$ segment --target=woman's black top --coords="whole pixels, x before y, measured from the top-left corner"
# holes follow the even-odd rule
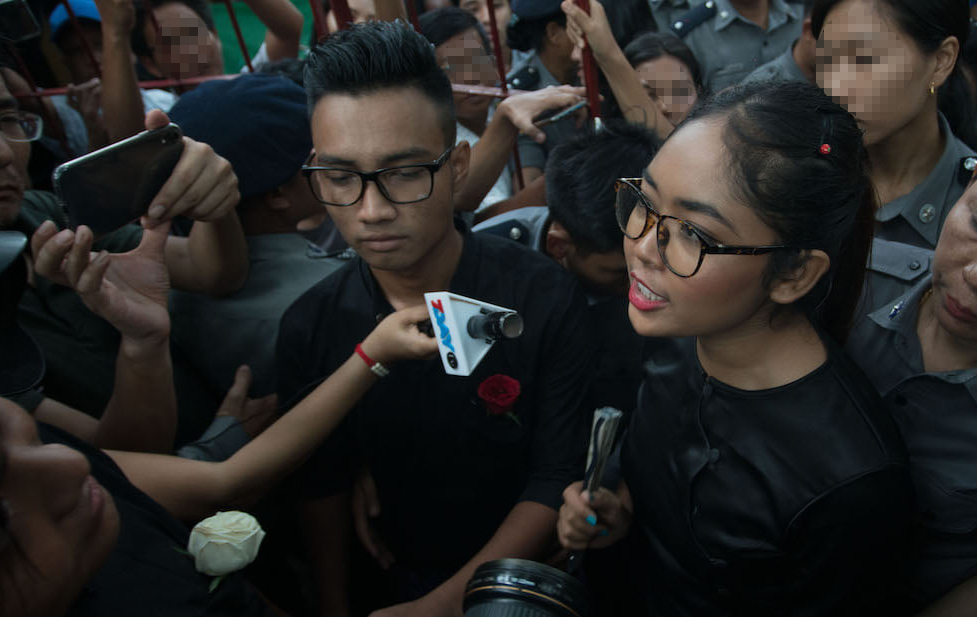
[[[113,498],[119,514],[120,528],[117,544],[105,563],[88,584],[66,617],[272,617],[272,612],[239,572],[227,575],[213,592],[208,591],[213,578],[197,572],[192,558],[185,553],[190,530],[152,499],[129,482],[116,464],[102,452],[53,427],[39,423],[39,435],[42,443],[60,443],[81,451],[91,464],[91,474]]]
[[[706,376],[698,362],[694,338],[655,345],[629,432],[625,436],[622,451],[623,473],[634,501],[636,526],[648,540],[650,555],[647,574],[650,616],[774,615],[891,615],[879,605],[894,578],[893,567],[906,541],[913,505],[906,453],[899,434],[869,382],[834,343],[825,340],[829,357],[821,367],[791,384],[763,391],[742,391]]]

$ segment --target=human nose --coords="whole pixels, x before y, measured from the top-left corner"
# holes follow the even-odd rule
[[[26,486],[36,495],[41,505],[56,519],[66,516],[76,508],[81,497],[83,483],[90,473],[90,466],[85,458],[80,452],[62,444],[49,444],[41,445],[31,444],[8,449],[7,473],[27,480]]]
[[[376,180],[370,181],[363,180],[366,184],[360,202],[358,213],[359,218],[362,222],[370,224],[381,223],[396,218],[397,212],[395,205],[384,196]]]
[[[977,251],[973,251],[969,263],[963,268],[963,275],[965,283],[973,290],[977,293]]]

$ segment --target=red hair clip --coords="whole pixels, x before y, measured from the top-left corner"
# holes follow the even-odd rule
[[[831,153],[832,149],[830,145],[826,143],[820,146],[819,150],[820,154],[825,155],[827,155]]]

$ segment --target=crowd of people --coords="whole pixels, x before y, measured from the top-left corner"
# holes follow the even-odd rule
[[[302,46],[302,15],[290,0],[244,0],[267,31],[246,71],[227,76],[209,3],[199,0],[68,0],[32,3],[63,95],[37,98],[22,65],[0,54],[0,616],[236,615],[460,617],[469,579],[487,561],[518,557],[566,569],[570,553],[587,552],[580,575],[595,616],[971,616],[977,613],[977,28],[966,0],[590,0],[588,11],[572,0],[415,0],[416,26],[401,0],[350,0],[341,11],[322,3],[328,33]],[[172,122],[183,132],[180,160],[138,219],[107,234],[72,223],[50,179],[58,164]],[[525,323],[521,336],[499,339],[466,377],[446,373],[423,294],[442,290],[517,312]],[[185,552],[194,523],[228,509],[252,512],[268,533],[253,564],[214,580]],[[583,487],[593,411],[617,407],[624,415],[599,489]],[[598,69],[599,110],[583,86],[589,61]],[[178,89],[142,89],[141,80],[190,79]]]

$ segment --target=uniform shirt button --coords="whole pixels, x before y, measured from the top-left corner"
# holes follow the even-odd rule
[[[713,448],[708,451],[708,457],[709,463],[715,463],[719,460],[720,456],[718,449]]]
[[[967,157],[964,162],[964,168],[968,171],[974,171],[977,167],[977,158],[973,157]]]
[[[921,266],[920,262],[913,260],[909,265],[909,269],[914,271],[918,270],[922,267]]]
[[[518,227],[514,227],[510,229],[509,236],[512,240],[519,240],[522,236],[522,231]]]
[[[719,15],[721,19],[725,19],[728,17],[729,13],[727,11],[723,11],[719,13]]]
[[[924,204],[920,209],[918,214],[919,220],[925,224],[927,224],[933,221],[936,215],[936,208],[931,204]]]

